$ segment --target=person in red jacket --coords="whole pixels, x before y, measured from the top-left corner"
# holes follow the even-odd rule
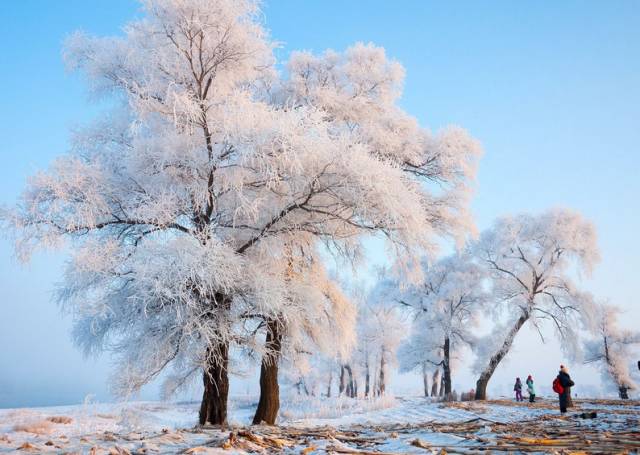
[[[560,412],[564,414],[567,412],[567,403],[570,392],[570,388],[575,385],[568,373],[568,369],[563,365],[561,365],[559,373],[557,377],[558,380],[563,389],[562,393],[559,394],[559,398]]]

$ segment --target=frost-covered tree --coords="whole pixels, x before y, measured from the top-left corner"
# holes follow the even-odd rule
[[[424,390],[424,394],[427,398],[430,394],[429,381],[429,377],[436,369],[438,372],[443,362],[442,338],[442,333],[437,327],[433,328],[429,325],[428,330],[425,330],[426,326],[423,321],[413,320],[410,336],[400,345],[398,352],[398,357],[400,372],[406,373],[418,370],[422,376]]]
[[[348,132],[359,146],[366,146],[367,150],[380,160],[389,161],[406,175],[415,178],[423,185],[420,195],[422,206],[421,213],[426,216],[427,232],[421,233],[431,238],[435,235],[451,236],[461,245],[474,225],[468,204],[472,189],[469,184],[475,177],[480,146],[460,127],[448,127],[434,135],[418,126],[416,119],[399,108],[397,102],[402,93],[404,70],[399,63],[387,58],[384,49],[370,44],[359,43],[341,53],[330,50],[319,56],[306,52],[293,52],[287,66],[289,77],[286,88],[289,98],[295,106],[306,106],[321,111],[324,117],[336,130]],[[434,243],[425,250],[433,254],[436,247]]]
[[[274,424],[278,413],[279,405],[279,390],[278,377],[279,363],[282,356],[287,360],[299,378],[307,379],[305,385],[309,386],[309,358],[348,356],[355,342],[356,307],[327,275],[322,262],[318,261],[311,246],[288,244],[274,266],[283,268],[282,272],[286,277],[286,292],[285,303],[278,314],[268,316],[262,323],[265,333],[265,344],[260,373],[260,397],[253,423],[258,424],[262,422]]]
[[[258,19],[260,14],[253,0],[148,0],[143,3],[145,17],[124,27],[124,37],[96,38],[76,33],[67,43],[65,55],[70,68],[83,72],[97,96],[110,99],[112,110],[75,135],[73,149],[30,180],[16,208],[2,216],[16,236],[18,255],[26,260],[35,248],[56,246],[70,240],[72,254],[59,295],[61,303],[75,316],[75,338],[89,355],[109,348],[121,362],[114,379],[123,394],[133,392],[172,365],[170,391],[200,373],[205,385],[199,421],[219,424],[226,421],[230,348],[235,345],[261,351],[265,349],[255,340],[255,323],[291,316],[288,312],[304,308],[304,301],[294,302],[287,274],[276,263],[288,243],[321,241],[341,254],[352,256],[359,250],[361,233],[382,233],[401,265],[410,271],[419,251],[433,251],[436,234],[461,238],[471,222],[466,208],[468,181],[474,178],[478,145],[457,127],[432,136],[396,106],[402,82],[402,67],[386,58],[382,49],[358,44],[342,54],[328,53],[321,57],[294,53],[284,76],[279,78],[271,43]],[[267,341],[267,352],[276,345]]]
[[[337,395],[337,391],[334,387],[337,376],[336,372],[338,363],[336,358],[319,352],[306,351],[298,357],[291,357],[282,362],[282,376],[288,385],[294,390],[297,395],[310,396],[322,396],[329,397]]]
[[[593,338],[585,342],[585,363],[597,363],[601,369],[605,383],[614,385],[620,399],[629,399],[628,391],[637,389],[637,384],[632,378],[629,367],[631,363],[633,348],[640,347],[640,332],[622,329],[618,323],[618,316],[621,312],[620,308],[605,304],[598,304],[596,310],[591,329]]]
[[[550,321],[559,337],[562,348],[572,353],[577,347],[580,317],[592,312],[592,297],[587,293],[581,292],[572,281],[572,276],[581,271],[589,273],[599,259],[595,227],[576,212],[565,209],[555,209],[536,216],[524,214],[498,219],[493,227],[483,233],[471,249],[481,263],[487,267],[492,281],[495,310],[507,312],[507,324],[496,324],[493,333],[477,343],[477,368],[481,371],[476,388],[476,399],[486,399],[487,384],[496,368],[509,351],[518,332],[528,321],[537,328],[544,321]]]
[[[472,332],[478,325],[487,297],[484,280],[485,270],[465,255],[454,255],[442,259],[431,266],[423,264],[427,270],[424,282],[419,285],[410,286],[399,293],[396,299],[411,309],[414,314],[412,335],[401,350],[401,363],[405,370],[420,367],[425,375],[425,363],[442,367],[443,374],[444,396],[448,398],[452,392],[452,360],[455,356],[454,352],[465,346],[472,347],[475,337]]]
[[[364,378],[364,397],[384,395],[387,389],[389,374],[389,368],[397,363],[397,351],[401,342],[406,335],[407,329],[403,316],[397,307],[389,303],[377,293],[379,287],[375,286],[370,293],[366,302],[360,306],[358,320],[358,327],[357,350],[354,356],[359,371]]]

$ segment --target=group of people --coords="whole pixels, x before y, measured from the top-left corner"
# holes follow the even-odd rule
[[[565,414],[567,411],[567,407],[571,391],[571,387],[575,385],[570,376],[567,369],[564,365],[560,365],[560,370],[556,378],[553,383],[553,388],[554,392],[558,393],[559,398],[560,412]],[[530,403],[535,402],[536,395],[533,378],[529,375],[526,381],[526,385]],[[521,379],[517,376],[514,388],[516,401],[525,401],[522,394],[523,386]]]
[[[535,392],[534,383],[533,379],[531,375],[528,375],[526,382],[527,390],[529,397],[529,402],[534,403],[536,394]],[[520,378],[518,376],[515,383],[514,389],[516,396],[516,401],[524,401],[523,397],[522,392],[523,385]]]

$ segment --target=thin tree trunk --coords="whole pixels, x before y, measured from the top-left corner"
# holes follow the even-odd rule
[[[258,406],[253,419],[253,424],[260,424],[263,422],[270,425],[274,425],[278,414],[280,404],[279,398],[278,370],[282,341],[282,337],[277,320],[269,320],[267,323],[267,330],[265,344],[266,350],[262,360],[260,376],[260,396]]]
[[[221,343],[208,349],[208,358],[211,359],[209,365],[203,374],[204,391],[199,414],[199,420],[200,424],[226,425],[227,419],[227,404],[229,388],[228,370],[229,348],[228,343]]]
[[[429,397],[429,385],[428,380],[427,367],[426,362],[423,362],[422,367],[423,383],[424,389],[424,393],[425,397]]]
[[[444,394],[447,400],[450,399],[452,391],[451,369],[450,366],[450,338],[445,336],[443,351],[444,355],[443,364],[443,372],[444,390]]]
[[[513,344],[514,339],[518,332],[530,316],[529,312],[524,312],[518,319],[508,333],[504,341],[500,350],[492,356],[487,366],[478,379],[476,385],[475,400],[486,400],[487,395],[486,392],[488,383],[498,365],[508,352]]]
[[[385,382],[385,360],[384,351],[382,351],[381,354],[380,370],[379,381],[379,394],[384,396],[386,387]]]
[[[379,373],[376,366],[376,368],[373,368],[372,372],[373,384],[372,392],[372,396],[379,396]],[[377,364],[377,359],[376,362]]]
[[[328,385],[327,390],[327,397],[329,398],[331,397],[332,383],[332,378],[333,380],[332,373],[333,372],[330,368],[329,374],[330,373]]]
[[[370,373],[369,364],[367,360],[366,364],[365,381],[365,398],[369,397],[370,391]]]
[[[347,372],[348,376],[348,380],[346,388],[346,395],[352,398],[354,397],[354,380],[352,370],[350,366],[351,365],[345,365],[344,368]]]
[[[571,387],[567,387],[566,390],[566,406],[567,408],[571,408],[574,407],[574,404],[572,400],[571,391]]]
[[[625,400],[629,399],[628,393],[628,389],[625,385],[621,385],[620,387],[619,385],[619,398]]]
[[[342,394],[345,390],[345,372],[344,365],[341,365],[340,368],[339,388],[339,395],[343,395]]]
[[[432,379],[431,397],[436,397],[440,394],[438,392],[438,388],[440,381],[440,369],[438,368],[437,367],[433,374]]]
[[[441,377],[441,380],[439,393],[439,397],[442,398],[445,396],[445,386],[444,373]]]

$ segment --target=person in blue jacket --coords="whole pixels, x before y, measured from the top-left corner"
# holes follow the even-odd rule
[[[529,396],[529,402],[531,403],[535,402],[535,397],[536,395],[534,386],[534,382],[531,375],[529,375],[526,381],[527,389]]]

